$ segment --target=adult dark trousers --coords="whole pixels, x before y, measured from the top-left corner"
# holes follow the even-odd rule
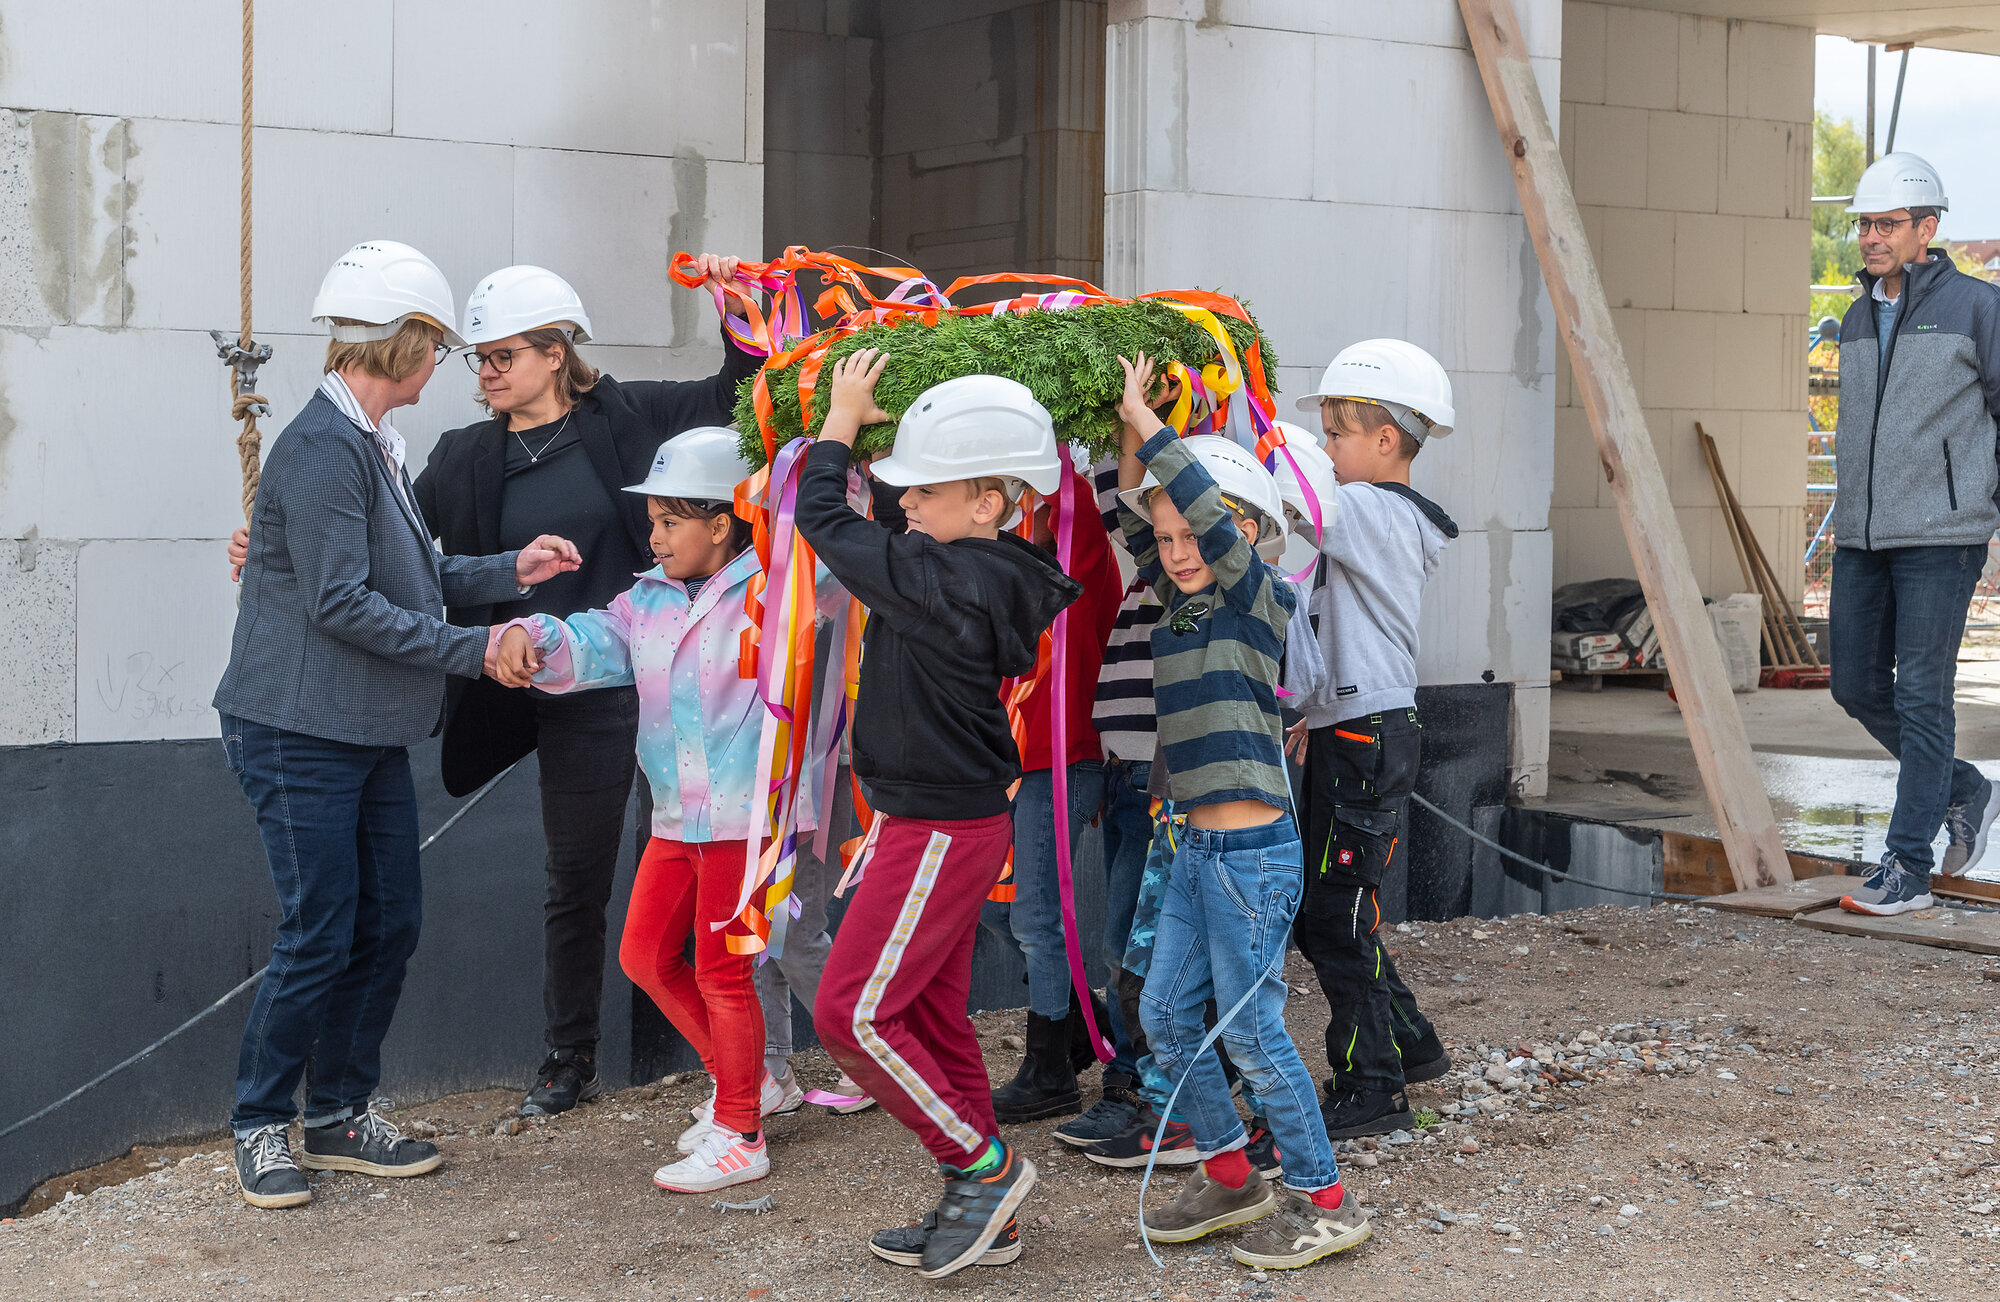
[[[280,915],[269,968],[251,1004],[239,1056],[232,1130],[237,1136],[296,1116],[293,1098],[311,1062],[304,1116],[308,1123],[331,1122],[364,1112],[380,1077],[380,1046],[392,1021],[421,923],[417,803],[407,752],[401,747],[361,746],[291,732],[224,714],[221,719],[225,759],[252,805],[277,892]]]
[[[1955,758],[1954,672],[1970,599],[1984,565],[1986,549],[1977,545],[1866,550],[1841,546],[1834,553],[1830,602],[1831,686],[1833,698],[1900,762],[1896,799],[1886,839],[1887,846],[1911,871],[1928,875],[1933,865],[1932,843],[1949,806],[1983,800],[1987,782],[1973,766]]]
[[[606,950],[606,912],[615,878],[636,762],[638,692],[628,686],[557,696],[535,693],[542,815],[547,850],[544,937],[545,1036],[549,1049],[594,1055],[598,1043]]]
[[[1404,1088],[1403,1062],[1429,1062],[1444,1053],[1442,1044],[1398,972],[1381,939],[1380,886],[1390,873],[1403,870],[1399,854],[1403,810],[1420,768],[1421,728],[1413,708],[1354,718],[1310,731],[1306,760],[1305,894],[1294,926],[1294,941],[1315,970],[1329,1005],[1327,1044],[1330,1094],[1354,1089],[1387,1093]]]

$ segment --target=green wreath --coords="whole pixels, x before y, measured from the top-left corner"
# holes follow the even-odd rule
[[[1084,445],[1094,459],[1115,453],[1119,447],[1116,407],[1125,383],[1118,357],[1135,357],[1141,350],[1159,362],[1178,361],[1194,369],[1218,360],[1215,339],[1184,314],[1155,300],[999,315],[944,315],[934,327],[914,320],[870,327],[840,340],[829,349],[812,399],[809,424],[802,421],[797,386],[798,362],[766,373],[777,442],[782,445],[820,427],[828,409],[832,363],[862,348],[875,347],[889,354],[889,363],[877,386],[876,399],[885,412],[901,413],[924,391],[947,380],[973,374],[1001,375],[1022,382],[1051,414],[1059,439]],[[740,390],[733,415],[744,455],[754,466],[765,464],[764,446],[753,405],[754,376]],[[1275,376],[1278,358],[1259,326],[1230,317],[1217,316],[1241,359],[1254,339],[1267,377]],[[863,456],[887,451],[894,443],[894,423],[864,426],[856,446]]]

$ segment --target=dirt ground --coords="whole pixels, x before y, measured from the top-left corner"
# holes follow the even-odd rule
[[[237,1200],[226,1151],[129,1159],[157,1168],[0,1227],[0,1298],[528,1299],[669,1298],[700,1302],[938,1296],[1079,1299],[1549,1298],[1990,1299],[2000,1295],[2000,959],[1831,934],[1688,906],[1417,925],[1395,938],[1403,971],[1448,1040],[1460,1071],[1413,1092],[1413,1105],[1448,1115],[1431,1130],[1342,1155],[1347,1184],[1375,1214],[1373,1241],[1308,1270],[1257,1275],[1230,1262],[1227,1233],[1147,1259],[1137,1234],[1138,1174],[1097,1169],[1033,1124],[1012,1132],[1043,1174],[1022,1215],[1024,1256],[1011,1268],[974,1268],[935,1285],[870,1256],[863,1240],[872,1229],[913,1220],[935,1200],[934,1176],[917,1144],[879,1110],[843,1119],[809,1108],[770,1123],[775,1174],[722,1197],[773,1200],[769,1215],[715,1210],[715,1197],[669,1197],[648,1182],[703,1090],[694,1078],[623,1091],[520,1134],[494,1133],[517,1099],[498,1090],[401,1108],[401,1123],[436,1128],[448,1163],[434,1177],[405,1183],[337,1173],[316,1179],[314,1204],[296,1212],[257,1212]],[[1295,955],[1290,1021],[1310,1064],[1319,1062],[1324,1006]],[[978,1018],[996,1075],[1013,1064],[1011,1015]],[[832,1083],[824,1057],[801,1057],[806,1083]]]

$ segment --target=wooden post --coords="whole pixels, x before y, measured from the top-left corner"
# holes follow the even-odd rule
[[[1458,0],[1563,338],[1655,627],[1738,889],[1787,883],[1793,875],[1703,604],[1650,436],[1523,40],[1512,0]]]

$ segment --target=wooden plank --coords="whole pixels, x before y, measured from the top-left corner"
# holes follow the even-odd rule
[[[1549,294],[1648,607],[1651,613],[1735,882],[1742,889],[1790,882],[1792,872],[1695,579],[1634,382],[1623,352],[1511,0],[1459,0],[1464,19]]]
[[[2000,883],[1962,877],[1948,877],[1934,872],[1930,879],[1932,895],[2000,904]]]
[[[1771,917],[1793,917],[1837,903],[1840,898],[1855,888],[1862,879],[1837,874],[1799,879],[1784,885],[1758,888],[1710,897],[1700,902],[1725,911],[1748,913]]]
[[[1663,854],[1663,890],[1682,895],[1721,896],[1735,893],[1733,879],[1722,844],[1712,837],[1662,830],[1661,835]],[[1850,871],[1848,862],[1794,852],[1787,854],[1794,878],[1800,880],[1830,877],[1843,878]],[[1783,890],[1783,887],[1755,888],[1746,895],[1765,890]],[[1798,910],[1788,909],[1772,916],[1790,916]],[[1711,898],[1701,902],[1724,907]],[[1658,816],[1644,813],[1641,818]]]
[[[1795,921],[1814,929],[2000,956],[2000,914],[1964,912],[1941,908],[1883,918],[1852,913],[1837,907],[1799,916]]]

